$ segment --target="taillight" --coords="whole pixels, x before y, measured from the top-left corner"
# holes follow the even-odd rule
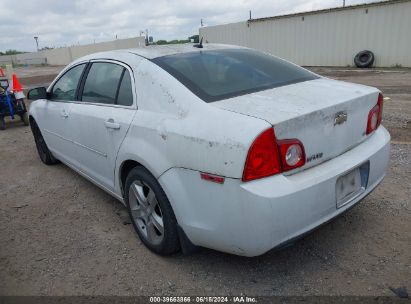
[[[244,168],[242,180],[247,181],[269,176],[294,169],[303,166],[305,163],[305,157],[304,148],[301,142],[296,139],[289,139],[277,141],[274,132],[274,128],[269,128],[261,133],[254,141],[249,150]]]
[[[382,119],[383,103],[383,96],[380,92],[377,103],[370,111],[368,115],[366,134],[369,134],[376,130],[380,124]]]
[[[296,168],[301,166],[305,164],[305,154],[304,149],[302,144],[299,140],[295,139],[285,139],[287,140],[282,140],[278,142],[279,148],[280,150],[282,167],[283,171],[288,171]]]
[[[260,134],[254,141],[249,150],[244,168],[242,180],[244,181],[248,181],[272,175],[281,172],[281,168],[279,156],[279,152],[276,144],[276,140],[273,128],[269,128]]]

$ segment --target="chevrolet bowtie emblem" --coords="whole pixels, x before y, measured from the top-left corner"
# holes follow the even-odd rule
[[[340,112],[336,113],[334,119],[334,125],[335,125],[339,124],[338,125],[342,124],[347,121],[347,112],[343,111]]]

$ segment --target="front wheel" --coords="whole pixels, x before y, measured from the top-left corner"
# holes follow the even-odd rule
[[[130,217],[134,228],[141,240],[149,249],[158,254],[165,255],[169,255],[177,252],[180,248],[177,227],[177,222],[171,206],[162,188],[153,175],[151,175],[144,167],[136,167],[130,171],[126,180],[125,187],[125,200]]]
[[[58,163],[59,161],[53,156],[49,150],[38,126],[34,120],[33,120],[31,124],[31,127],[35,142],[38,153],[41,160],[44,164],[49,165],[53,165]]]
[[[26,126],[30,125],[29,124],[29,117],[28,112],[24,112],[26,113],[21,114],[21,117],[20,115],[21,120],[24,124]]]
[[[5,130],[6,128],[6,124],[5,119],[2,115],[0,118],[0,130]]]

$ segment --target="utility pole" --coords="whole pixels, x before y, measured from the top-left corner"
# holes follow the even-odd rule
[[[203,27],[203,19],[201,19],[200,22],[201,27]]]
[[[251,9],[249,12],[249,20],[253,19],[252,18]],[[344,1],[345,1],[346,0],[344,0]]]
[[[343,7],[345,7],[345,0],[343,0]]]
[[[148,34],[148,29],[146,29],[145,32],[145,45],[148,46],[149,45]]]
[[[34,36],[34,40],[35,38],[37,53],[39,50],[38,39],[39,37],[38,36]]]

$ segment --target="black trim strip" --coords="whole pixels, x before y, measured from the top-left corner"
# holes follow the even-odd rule
[[[76,93],[76,101],[82,101],[82,96],[84,88],[85,82],[92,64],[91,62],[88,62],[80,78],[80,79]]]
[[[121,74],[119,83],[118,84],[116,92],[115,100],[115,104],[118,104],[118,98],[119,92],[121,85],[126,69],[127,68],[123,68],[122,74]]]

